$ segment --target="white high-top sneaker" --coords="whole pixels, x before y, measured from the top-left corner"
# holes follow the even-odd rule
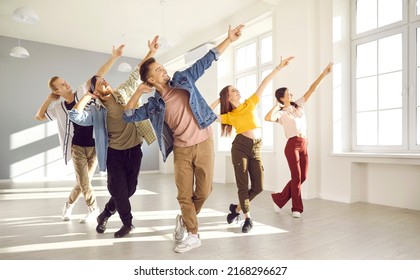
[[[94,208],[89,206],[88,209],[88,213],[84,218],[79,221],[79,223],[85,223],[87,222],[96,221],[97,218],[100,213],[99,207]]]
[[[62,220],[65,221],[69,221],[71,218],[71,216],[74,204],[70,204],[67,202],[66,202],[63,207],[62,212]]]
[[[201,240],[199,234],[196,234],[188,233],[187,237],[178,245],[176,246],[175,251],[175,252],[179,253],[183,253],[195,248],[197,248],[201,246]]]

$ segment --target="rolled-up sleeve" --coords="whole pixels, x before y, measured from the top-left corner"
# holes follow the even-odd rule
[[[93,119],[92,114],[91,114],[87,111],[79,112],[75,109],[71,109],[73,110],[68,111],[69,117],[70,120],[79,125],[84,126],[89,126],[93,125]]]
[[[144,120],[149,119],[149,118],[146,107],[148,107],[144,105],[136,109],[129,109],[124,111],[123,116],[123,121],[128,122],[135,122]]]

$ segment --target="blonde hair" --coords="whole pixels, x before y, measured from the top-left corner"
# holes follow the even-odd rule
[[[56,89],[53,85],[54,82],[58,79],[60,78],[58,76],[54,76],[50,78],[48,82],[48,86],[51,90],[55,91],[53,90],[57,90]]]

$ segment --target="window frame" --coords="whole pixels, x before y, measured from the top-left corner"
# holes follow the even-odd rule
[[[417,105],[420,110],[420,104],[417,104],[417,54],[417,43],[416,36],[417,28],[420,28],[420,8],[419,15],[416,15],[416,1],[420,4],[420,0],[402,0],[402,20],[394,23],[371,30],[356,35],[356,14],[357,0],[352,0],[351,29],[351,111],[351,149],[355,152],[366,152],[387,153],[391,152],[406,153],[418,153],[420,150],[420,144],[417,144],[417,128],[420,124],[417,124]],[[356,87],[357,78],[356,74],[357,64],[356,49],[358,45],[394,35],[400,33],[402,34],[402,111],[402,144],[397,146],[381,145],[357,145],[357,115],[356,100],[357,96]],[[381,110],[378,108],[377,113]]]

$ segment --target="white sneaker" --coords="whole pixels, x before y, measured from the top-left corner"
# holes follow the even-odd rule
[[[173,237],[176,242],[180,242],[183,240],[186,228],[185,227],[184,223],[182,219],[182,215],[178,214],[176,218],[176,222],[175,229],[173,235]]]
[[[69,221],[71,218],[72,211],[74,204],[70,204],[67,202],[66,202],[63,207],[62,212],[62,220],[65,221]]]
[[[296,218],[300,218],[301,217],[301,213],[297,211],[293,211],[292,214],[293,217]]]
[[[182,243],[177,246],[176,245],[175,252],[181,253],[186,252],[192,249],[197,248],[201,246],[201,241],[199,235],[200,234],[196,234],[188,233],[188,236],[182,242]]]
[[[97,218],[100,213],[100,211],[98,207],[94,208],[90,207],[88,207],[88,213],[84,218],[79,221],[79,223],[83,223],[82,224],[93,221],[96,221]]]

